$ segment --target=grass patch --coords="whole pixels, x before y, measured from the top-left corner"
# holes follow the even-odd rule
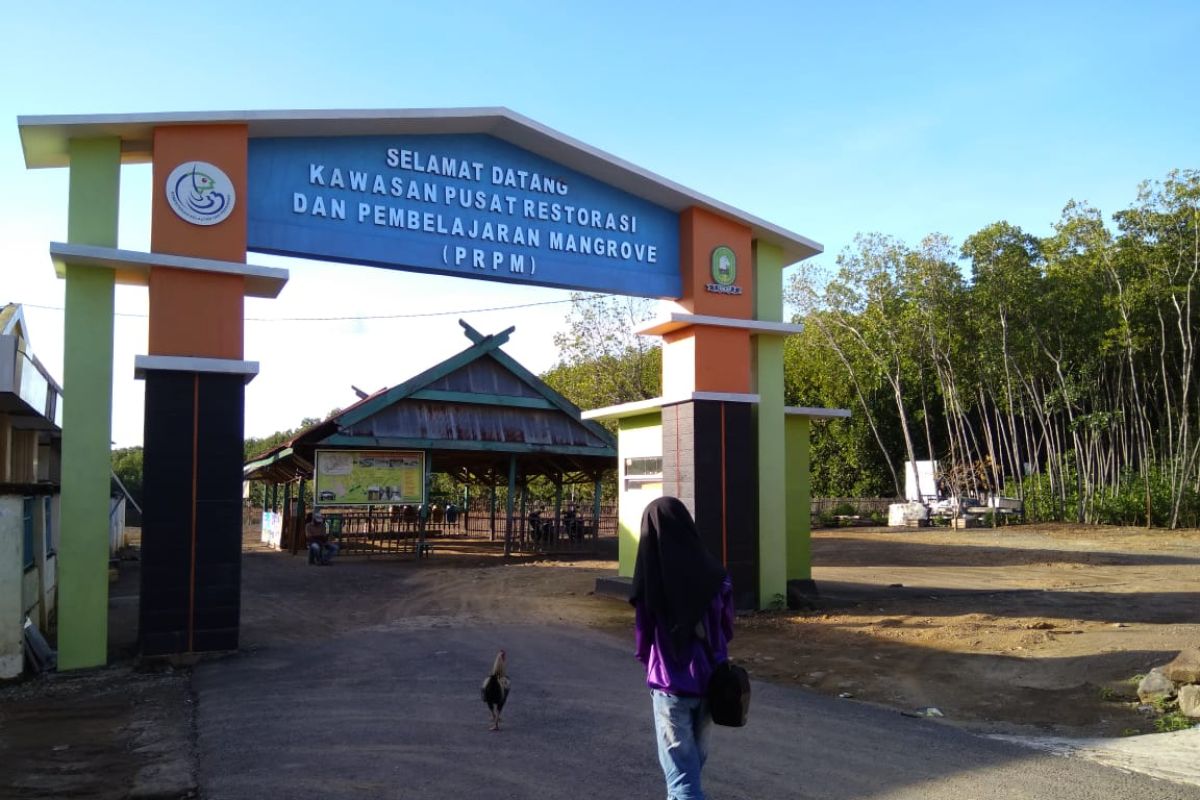
[[[1193,727],[1195,721],[1179,712],[1174,712],[1166,713],[1155,721],[1155,727],[1158,732],[1170,732],[1187,730]]]

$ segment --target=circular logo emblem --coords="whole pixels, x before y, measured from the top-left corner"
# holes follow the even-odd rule
[[[720,286],[730,286],[735,283],[737,272],[737,263],[736,256],[733,250],[726,246],[719,246],[713,250],[711,268],[713,280]]]
[[[226,219],[232,211],[235,203],[235,191],[232,183],[225,173],[213,164],[201,161],[189,161],[179,165],[170,173],[165,186],[168,202],[177,215],[189,223],[204,226],[215,225]]]

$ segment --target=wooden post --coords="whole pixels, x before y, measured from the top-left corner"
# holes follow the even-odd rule
[[[463,505],[461,513],[462,523],[462,529],[464,536],[469,536],[469,512],[470,494],[469,485],[463,484]]]
[[[601,478],[598,474],[594,482],[593,517],[593,536],[598,540],[600,527],[601,505],[601,496],[602,482]]]
[[[302,476],[298,481],[297,498],[297,516],[301,526],[304,524],[305,514],[304,492],[305,488],[305,480]],[[295,534],[292,538],[291,554],[296,555],[299,549],[299,542],[302,536]],[[305,548],[307,552],[307,542]]]
[[[290,503],[291,495],[291,482],[284,484],[284,509],[280,529],[281,538],[280,545],[281,550],[283,546],[282,537],[286,531],[290,541],[295,536],[294,525],[295,521],[290,513],[291,509]]]
[[[493,469],[490,474],[491,479],[490,492],[490,541],[495,541],[496,531],[497,490],[495,473]]]
[[[506,503],[506,521],[504,553],[506,557],[511,555],[513,526],[514,496],[516,484],[517,458],[515,453],[509,455],[508,488]]]
[[[522,480],[521,485],[521,494],[519,519],[520,541],[524,544],[527,533],[527,522],[528,515],[527,511],[528,501],[528,484],[527,480]]]
[[[555,508],[554,533],[554,543],[557,545],[562,533],[562,477],[561,473],[555,476]]]

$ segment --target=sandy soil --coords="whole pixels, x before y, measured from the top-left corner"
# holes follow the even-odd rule
[[[1138,712],[1133,677],[1172,659],[1181,648],[1200,646],[1200,531],[1174,532],[1095,528],[1014,526],[997,530],[844,530],[818,532],[814,538],[814,577],[833,607],[813,613],[756,615],[743,621],[742,652],[762,676],[798,682],[828,693],[850,692],[856,697],[909,711],[935,705],[953,722],[997,732],[1032,727],[1065,735],[1115,736],[1155,730],[1153,718]]]
[[[760,677],[890,706],[907,713],[933,705],[952,723],[994,732],[1042,731],[1065,735],[1110,736],[1155,731],[1153,718],[1138,711],[1132,678],[1171,659],[1181,648],[1200,645],[1200,531],[1174,532],[1095,528],[1014,526],[995,530],[836,529],[814,533],[814,574],[823,596],[820,609],[803,613],[781,611],[742,615],[732,653]],[[338,591],[320,601],[329,613],[320,615],[332,628],[376,624],[406,616],[416,626],[455,619],[548,620],[584,625],[628,638],[633,614],[624,603],[592,595],[596,577],[615,574],[615,560],[525,560],[506,563],[496,555],[445,550],[425,562],[344,562],[334,567],[360,571],[357,590],[381,597],[367,605]],[[246,603],[245,642],[314,634],[313,623],[298,629],[286,623],[314,589],[308,569],[277,574],[273,581],[301,581],[278,595],[282,605]]]

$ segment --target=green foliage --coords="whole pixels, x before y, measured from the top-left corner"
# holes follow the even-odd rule
[[[302,431],[323,421],[317,418],[303,418],[297,427],[279,431],[264,437],[247,437],[244,441],[244,460],[248,462],[264,455],[276,447],[289,441]],[[269,498],[267,485],[259,481],[252,481],[250,487],[250,503],[260,509]],[[305,506],[311,506],[313,501],[311,482],[306,482],[304,496]],[[283,488],[279,487],[277,501],[281,506],[283,502]],[[340,409],[333,409],[325,418],[340,413]]]
[[[1128,468],[1121,474],[1115,485],[1097,488],[1086,500],[1094,521],[1100,524],[1128,526],[1145,524],[1147,515],[1147,491],[1149,492],[1151,525],[1162,527],[1169,524],[1176,495],[1172,493],[1169,479],[1158,467],[1150,467],[1143,476]],[[1069,509],[1078,505],[1080,499],[1077,471],[1069,464],[1062,469],[1066,484],[1061,498],[1055,493],[1046,474],[1042,473],[1024,478],[1026,518],[1032,521],[1050,521],[1064,519],[1063,508]],[[1180,488],[1180,524],[1189,527],[1200,525],[1200,497],[1192,486]]]
[[[1197,724],[1196,720],[1190,718],[1177,711],[1167,713],[1155,720],[1155,729],[1159,732],[1170,732],[1186,730],[1190,729]]]
[[[116,449],[112,451],[112,471],[121,481],[136,503],[140,506],[143,501],[143,447],[135,447]]]
[[[1200,525],[1200,313],[1200,170],[1185,170],[1140,186],[1135,205],[1114,215],[1112,231],[1098,210],[1071,200],[1049,236],[1037,237],[1003,220],[981,228],[956,249],[946,237],[932,234],[915,247],[883,234],[860,234],[829,269],[807,261],[796,270],[786,296],[806,329],[785,344],[785,388],[788,404],[853,409],[853,418],[812,425],[813,493],[818,496],[901,494],[905,460],[938,460],[940,488],[959,497],[1009,496],[1023,499],[1028,519],[1175,527]]]
[[[897,492],[883,452],[875,442],[852,385],[846,379],[845,369],[821,334],[809,323],[802,334],[787,338],[784,349],[785,369],[785,402],[791,406],[829,407],[856,409],[849,420],[813,421],[811,429],[811,455],[812,491],[814,496],[892,496]],[[893,423],[896,415],[890,399],[877,384],[866,389],[865,397],[889,448],[897,450],[903,446]]]
[[[554,367],[540,377],[552,388],[584,410],[657,397],[661,392],[661,348],[655,341],[633,333],[633,329],[652,315],[653,307],[650,301],[636,298],[573,294],[571,310],[567,318],[567,330],[555,335],[554,341],[558,351],[558,361]]]

